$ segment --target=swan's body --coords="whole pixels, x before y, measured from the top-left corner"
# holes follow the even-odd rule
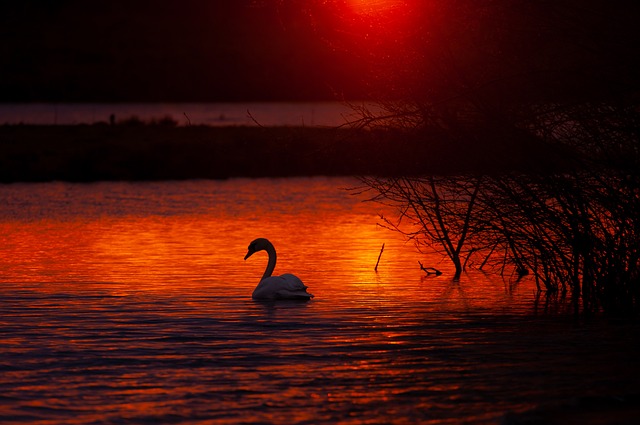
[[[245,260],[258,251],[264,250],[268,253],[269,259],[266,269],[259,283],[253,292],[252,298],[257,299],[266,299],[270,300],[279,299],[291,299],[308,300],[314,296],[306,291],[307,287],[303,283],[298,277],[292,274],[284,274],[280,276],[272,276],[276,263],[276,252],[272,243],[266,239],[262,238],[258,238],[249,245]]]

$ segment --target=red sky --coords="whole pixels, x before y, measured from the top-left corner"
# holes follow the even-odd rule
[[[620,86],[624,90],[636,83],[638,42],[638,4],[600,0],[559,0],[551,3],[522,0],[238,0],[222,2],[205,0],[136,0],[132,1],[24,0],[3,4],[0,21],[0,102],[43,101],[173,101],[356,100],[366,98],[415,96],[424,99],[446,99],[471,89],[488,90],[501,101],[521,92],[536,98],[542,87],[548,100],[561,90],[575,97],[597,85]]]
[[[3,65],[0,69],[0,101],[31,101],[190,100],[281,100],[361,98],[370,90],[366,76],[371,70],[371,52],[361,48],[365,44],[378,49],[390,32],[384,20],[404,24],[400,2],[392,0],[363,1],[351,0],[328,2],[311,0],[307,2],[236,0],[232,2],[214,2],[202,0],[114,1],[109,2],[66,0],[26,0],[6,6],[0,18]]]

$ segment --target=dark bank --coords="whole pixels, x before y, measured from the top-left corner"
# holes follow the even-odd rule
[[[459,145],[434,138],[387,129],[374,130],[350,128],[284,127],[238,127],[180,126],[140,123],[136,125],[109,125],[105,124],[56,126],[26,125],[0,125],[0,182],[89,181],[219,179],[238,177],[268,177],[322,176],[442,174],[474,172],[496,172],[545,162],[550,156],[532,146],[501,145],[495,143]]]

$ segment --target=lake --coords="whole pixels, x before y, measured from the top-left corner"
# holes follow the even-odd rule
[[[580,322],[561,312],[536,305],[533,281],[507,282],[495,276],[472,271],[453,283],[451,267],[438,256],[418,253],[397,234],[377,226],[379,212],[390,213],[350,189],[360,184],[353,178],[315,178],[129,183],[124,182],[13,184],[0,187],[0,422],[40,424],[186,423],[193,424],[283,423],[292,424],[497,424],[507,411],[522,411],[541,404],[580,397],[625,394],[634,390],[640,376],[640,333],[637,325],[602,321]],[[264,251],[243,262],[249,242],[256,237],[268,237],[279,251],[276,273],[295,272],[316,297],[308,302],[258,302],[250,297],[267,263]],[[417,262],[443,270],[443,276],[425,276]],[[373,270],[385,243],[377,271]]]

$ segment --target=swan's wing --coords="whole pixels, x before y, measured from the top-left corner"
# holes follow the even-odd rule
[[[294,290],[306,290],[307,286],[303,284],[303,282],[296,276],[292,274],[284,274],[278,277],[282,278],[287,289]]]
[[[285,290],[279,290],[275,296],[275,299],[290,300],[309,300],[315,296],[305,291],[298,291],[292,292]]]
[[[309,299],[314,296],[306,291],[307,287],[298,277],[292,274],[284,274],[278,277],[282,278],[283,283],[276,293],[277,298],[296,298]]]
[[[307,286],[303,284],[299,278],[291,274],[285,274],[281,276],[273,276],[263,279],[253,293],[253,298],[264,299],[309,299],[314,296],[306,291]]]

